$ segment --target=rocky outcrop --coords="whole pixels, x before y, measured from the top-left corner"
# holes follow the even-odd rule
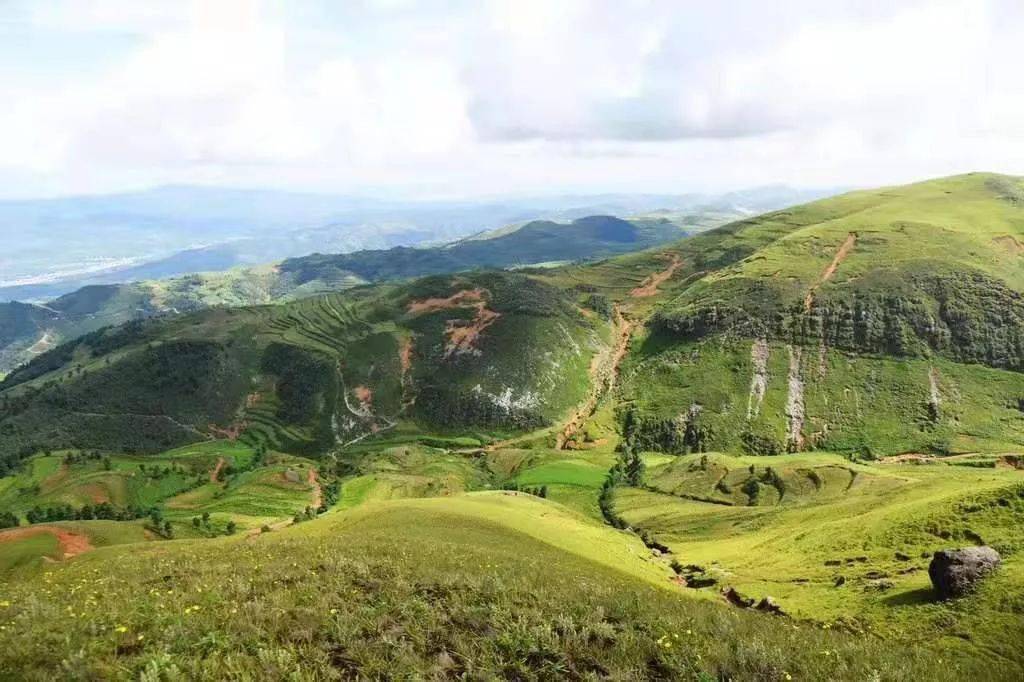
[[[754,341],[751,348],[751,362],[753,370],[748,399],[747,416],[748,420],[755,418],[759,415],[761,407],[767,388],[767,365],[770,351],[767,339],[761,338]]]
[[[971,592],[980,581],[995,570],[1001,562],[1001,557],[994,549],[984,546],[978,546],[951,550],[942,550],[935,553],[929,567],[929,575],[938,595],[944,599],[961,597]]]
[[[788,391],[786,408],[787,426],[787,452],[798,452],[803,446],[803,429],[805,417],[804,398],[804,386],[801,374],[801,366],[802,350],[799,346],[788,346],[790,359],[788,377]]]

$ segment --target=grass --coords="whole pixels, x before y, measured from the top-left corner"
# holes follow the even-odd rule
[[[18,575],[35,575],[43,568],[63,559],[63,551],[56,534],[51,530],[58,530],[86,538],[90,546],[99,547],[148,541],[142,522],[88,521],[66,521],[38,525],[18,530],[0,531],[0,579],[10,579]],[[6,535],[23,533],[30,532],[16,539],[5,539]]]
[[[47,533],[41,533],[17,540],[4,542],[3,550],[0,554],[0,574],[5,576],[15,571],[36,568],[40,563],[42,557],[56,559],[60,557],[59,544],[55,536]]]
[[[453,498],[376,503],[268,535],[103,549],[32,577],[8,582],[2,596],[4,626],[0,633],[0,673],[30,680],[72,675],[110,679],[161,678],[217,679],[226,676],[309,679],[447,676],[525,678],[610,676],[614,678],[733,679],[951,679],[966,671],[895,643],[802,625],[780,627],[780,620],[686,598],[632,537],[564,514],[557,505],[528,496],[491,493]]]
[[[714,590],[728,585],[751,597],[772,596],[788,613],[915,644],[938,643],[946,656],[972,657],[989,667],[1024,665],[1019,650],[1000,633],[1018,628],[1024,609],[1018,598],[1024,576],[1018,552],[1024,547],[1024,485],[1019,472],[1009,469],[959,467],[940,463],[928,465],[855,464],[832,454],[815,453],[765,458],[692,455],[649,468],[646,489],[621,489],[616,497],[616,511],[631,524],[653,534],[687,564],[694,564],[718,582]],[[988,542],[1004,555],[1004,567],[974,596],[952,605],[935,602],[926,569],[932,553],[940,549]],[[784,483],[785,496],[762,482],[760,499],[753,506],[740,489],[743,480],[761,477],[770,466]],[[731,493],[722,493],[718,481],[731,481]]]
[[[798,371],[803,388],[804,419],[802,433],[806,445],[861,456],[881,456],[907,452],[1012,452],[1024,448],[1024,414],[1018,409],[1017,398],[1024,394],[1024,377],[1019,373],[939,359],[898,359],[850,354],[820,346],[803,348]],[[766,369],[766,390],[752,417],[748,411],[752,404],[751,383],[754,373],[750,340],[728,337],[712,338],[701,342],[663,345],[664,340],[654,337],[642,342],[625,364],[621,400],[631,406],[642,423],[639,435],[645,447],[673,451],[663,431],[692,405],[701,405],[699,421],[705,432],[704,450],[740,452],[746,447],[744,435],[752,433],[773,444],[776,452],[785,451],[787,444],[790,353],[785,343],[770,343]],[[940,403],[937,412],[931,412],[931,377],[935,378]]]

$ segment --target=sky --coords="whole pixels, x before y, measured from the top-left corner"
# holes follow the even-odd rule
[[[490,0],[419,2],[408,0],[286,1],[228,0],[0,0],[0,198],[111,192],[165,184],[202,184],[423,198],[566,192],[710,192],[781,183],[803,187],[870,186],[978,170],[1024,174],[1024,80],[1020,73],[1020,42],[1024,32],[1024,4],[1018,0],[783,0],[699,0]]]

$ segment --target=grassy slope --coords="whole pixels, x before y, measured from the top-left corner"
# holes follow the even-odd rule
[[[1019,471],[948,464],[918,465],[854,464],[836,455],[814,453],[767,458],[691,455],[649,467],[646,489],[625,489],[616,495],[616,509],[629,523],[646,530],[671,547],[684,563],[697,565],[717,581],[716,590],[727,584],[752,597],[772,596],[792,615],[839,622],[854,631],[871,631],[899,641],[940,643],[948,656],[965,655],[988,661],[988,665],[1024,665],[1019,649],[1001,633],[1019,628],[1024,609],[1019,596],[1024,570],[1019,553],[1024,546],[1024,482]],[[938,549],[988,542],[1003,554],[1005,564],[977,595],[950,605],[935,603],[926,569],[932,553]],[[752,478],[759,482],[760,493],[752,503],[742,486]],[[782,480],[781,489],[768,481],[766,466]]]
[[[1024,237],[1023,191],[1019,179],[974,173],[901,187],[853,193],[739,222],[684,242],[672,249],[684,264],[624,366],[624,401],[637,408],[647,446],[679,451],[696,448],[739,451],[755,440],[772,443],[774,451],[787,449],[790,347],[801,353],[795,372],[803,386],[804,417],[798,448],[819,447],[870,456],[917,450],[933,452],[1006,451],[1021,447],[1023,433],[1018,401],[1022,392],[1021,287],[1018,244]],[[640,254],[556,276],[583,279],[589,276],[612,295],[623,296],[630,265],[645,257]],[[768,338],[767,389],[760,413],[747,420],[753,375],[752,339]],[[701,443],[671,434],[693,404],[703,409],[693,426]],[[858,236],[826,280],[822,276],[850,234]]]
[[[925,653],[879,646],[880,642],[806,626],[784,627],[768,616],[740,617],[726,606],[684,599],[634,539],[565,514],[557,505],[521,495],[488,494],[447,499],[379,503],[259,537],[103,549],[38,576],[9,582],[3,594],[7,626],[0,633],[0,672],[34,680],[63,673],[65,664],[86,675],[129,679],[145,670],[148,675],[214,679],[226,675],[334,679],[346,676],[570,677],[607,675],[615,677],[857,679],[876,675],[884,679],[948,678],[962,671],[938,664]]]
[[[734,279],[771,279],[785,292],[787,301],[803,300],[807,287],[816,281],[832,260],[838,248],[851,232],[858,235],[857,242],[826,288],[841,287],[846,283],[864,277],[881,267],[895,267],[921,260],[934,260],[980,270],[1018,290],[1024,289],[1024,277],[1019,266],[1019,241],[1024,235],[1024,218],[1021,214],[1020,198],[1024,192],[1018,179],[979,172],[909,185],[857,192],[768,215],[758,223],[757,231],[785,230],[785,234],[750,258],[708,280],[708,287]]]
[[[299,454],[319,453],[335,445],[396,428],[454,435],[503,434],[554,422],[586,393],[589,358],[601,344],[603,322],[578,310],[572,297],[522,275],[485,273],[424,279],[413,284],[362,290],[345,296],[317,297],[278,307],[213,310],[99,334],[51,352],[7,378],[0,414],[7,437],[0,444],[0,450],[9,463],[43,446],[153,452],[219,435],[228,430],[241,431],[246,443]],[[489,316],[474,339],[453,348],[454,328],[472,326],[482,304]],[[479,290],[481,298],[416,310],[414,303]],[[368,404],[361,405],[361,393],[372,396]],[[408,367],[401,359],[408,346]]]

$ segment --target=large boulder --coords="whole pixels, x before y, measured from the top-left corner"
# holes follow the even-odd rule
[[[973,590],[978,582],[997,568],[1001,561],[1000,554],[988,546],[976,546],[935,552],[929,567],[929,575],[936,590],[941,598],[946,599],[964,596]]]

